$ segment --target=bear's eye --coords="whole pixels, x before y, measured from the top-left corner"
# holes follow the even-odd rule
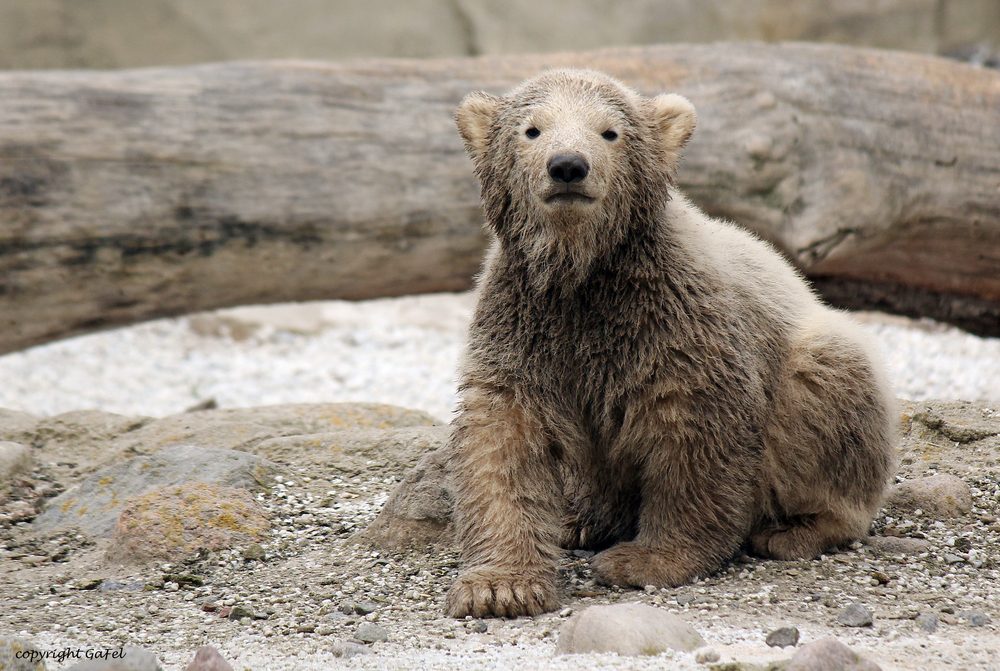
[[[603,138],[608,141],[615,141],[618,137],[618,133],[613,130],[609,129],[602,133]]]
[[[530,139],[534,139],[540,136],[540,130],[534,127],[530,127],[525,131],[525,135]]]

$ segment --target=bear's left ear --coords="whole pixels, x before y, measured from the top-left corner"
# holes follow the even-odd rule
[[[455,119],[460,134],[463,139],[467,150],[475,160],[479,161],[486,148],[488,134],[501,99],[482,92],[473,92],[466,96],[455,113]]]
[[[681,151],[693,133],[697,123],[697,117],[693,105],[683,96],[676,94],[661,94],[652,99],[653,112],[656,130],[663,145],[663,149],[670,155],[671,167],[675,167],[680,158]]]

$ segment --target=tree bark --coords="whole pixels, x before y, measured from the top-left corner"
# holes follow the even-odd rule
[[[649,94],[674,89],[693,100],[701,121],[680,170],[680,187],[710,213],[740,222],[771,241],[845,304],[904,286],[924,311],[940,296],[972,301],[966,328],[1000,335],[1000,73],[919,55],[821,45],[721,44],[615,49],[589,53],[467,59],[236,63],[109,72],[0,72],[0,353],[71,335],[158,317],[234,305],[333,298],[355,299],[468,288],[485,246],[476,182],[454,127],[451,113],[465,94],[477,88],[499,93],[546,66],[590,66],[615,74]]]

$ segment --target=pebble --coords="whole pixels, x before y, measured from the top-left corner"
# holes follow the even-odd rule
[[[378,625],[368,622],[360,624],[355,633],[354,637],[359,641],[366,643],[383,642],[388,641],[388,631],[384,628]]]
[[[661,609],[638,603],[626,603],[604,606],[591,606],[575,614],[563,624],[558,638],[557,649],[560,654],[599,652],[613,652],[623,656],[656,655],[669,650],[680,651],[692,651],[705,645],[705,641],[698,632],[680,618]]]
[[[364,616],[370,614],[374,612],[378,609],[378,605],[372,602],[360,602],[354,605],[354,612],[360,615]]]
[[[211,646],[203,646],[197,650],[193,660],[187,667],[185,671],[233,671],[233,667],[224,659],[217,649]]]
[[[862,657],[838,640],[831,638],[825,638],[805,645],[798,650],[785,668],[785,671],[881,671],[881,667]]]
[[[227,616],[229,620],[241,620],[244,618],[254,618],[254,612],[252,608],[248,606],[240,604],[233,605]]]
[[[837,618],[838,623],[851,627],[860,627],[871,626],[873,623],[873,617],[871,611],[861,604],[853,603],[846,607]]]
[[[985,612],[973,610],[959,613],[958,618],[960,622],[964,622],[974,627],[981,627],[991,623],[991,619]]]
[[[339,643],[332,647],[332,652],[334,656],[342,658],[348,658],[360,655],[374,654],[371,649],[363,645],[353,642],[348,641]]]
[[[765,641],[768,646],[773,647],[781,647],[794,646],[798,644],[800,633],[796,627],[783,627],[769,633]]]
[[[926,632],[931,633],[937,630],[939,625],[939,618],[934,613],[922,613],[916,617],[914,621],[917,627]]]
[[[718,662],[721,657],[719,652],[715,649],[711,647],[702,647],[694,651],[695,659],[696,663],[703,664]]]
[[[470,629],[473,633],[486,633],[488,630],[488,626],[485,620],[480,619],[475,621],[475,622]]]
[[[262,561],[266,559],[266,554],[262,546],[257,543],[252,543],[244,549],[242,555],[245,560],[252,561]]]

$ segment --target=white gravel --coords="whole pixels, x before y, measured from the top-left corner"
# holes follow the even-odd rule
[[[422,409],[442,419],[449,418],[455,399],[456,366],[474,301],[471,294],[438,294],[352,303],[336,301],[227,310],[196,316],[159,320],[132,327],[68,339],[0,357],[0,406],[46,416],[88,407],[128,415],[166,416],[214,397],[220,407],[241,407],[292,402],[370,401]],[[859,316],[881,344],[899,396],[911,399],[944,398],[1000,402],[1000,338],[980,338],[928,320],[917,321],[865,312]]]

